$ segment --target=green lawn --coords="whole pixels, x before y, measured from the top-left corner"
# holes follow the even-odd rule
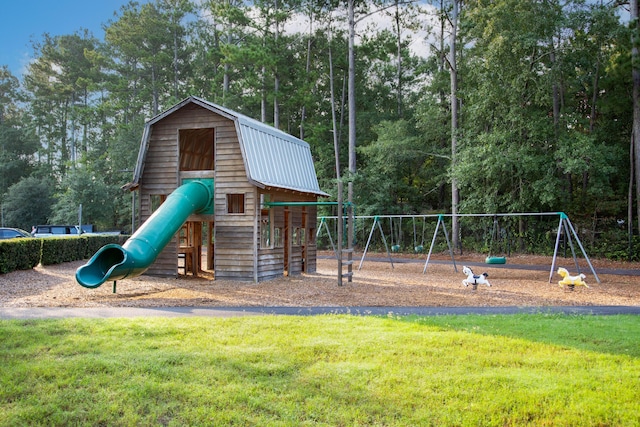
[[[0,426],[46,425],[131,426],[177,425],[304,426],[506,426],[640,426],[640,316],[578,316],[550,315],[460,316],[385,318],[329,315],[312,317],[270,316],[231,318],[188,318],[82,319],[0,322]]]

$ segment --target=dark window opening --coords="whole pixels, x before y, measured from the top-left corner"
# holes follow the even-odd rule
[[[203,128],[201,129],[183,129],[179,130],[180,161],[180,171],[214,170],[214,128]]]
[[[244,194],[227,194],[227,213],[244,213]]]

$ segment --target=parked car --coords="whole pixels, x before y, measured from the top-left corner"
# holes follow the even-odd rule
[[[4,228],[0,228],[0,239],[22,238],[29,237],[33,237],[31,234],[24,230],[15,228],[6,228],[2,227]]]
[[[74,225],[37,225],[32,232],[34,237],[60,237],[76,235],[81,234],[79,231],[79,227]]]

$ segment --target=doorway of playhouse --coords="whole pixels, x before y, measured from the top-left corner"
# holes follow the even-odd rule
[[[195,277],[204,276],[209,276],[213,277],[214,271],[214,221],[208,221],[202,222],[198,221],[187,221],[180,229],[178,235],[179,246],[178,247],[178,274]]]

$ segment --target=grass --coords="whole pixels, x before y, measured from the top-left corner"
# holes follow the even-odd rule
[[[234,318],[169,318],[0,321],[0,426],[42,425],[141,426],[169,425],[308,426],[509,426],[631,426],[640,425],[640,316],[574,316],[541,314],[501,316],[454,316],[390,318],[343,316],[265,316]]]

